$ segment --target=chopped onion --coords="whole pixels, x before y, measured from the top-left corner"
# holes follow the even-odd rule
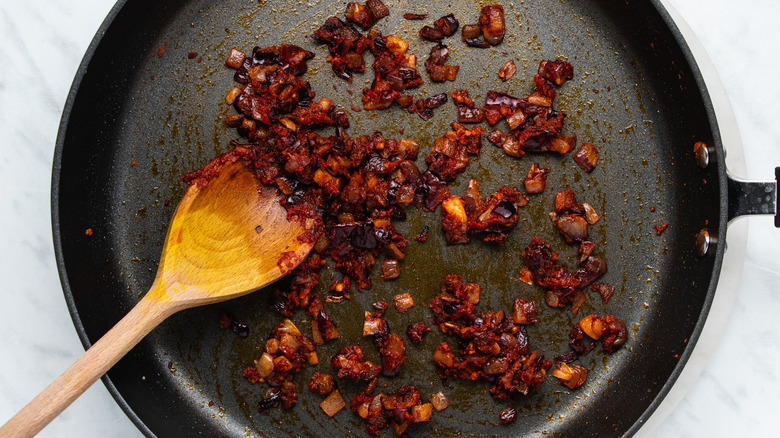
[[[598,340],[601,336],[603,332],[603,322],[594,314],[592,314],[587,316],[579,321],[579,325],[583,332],[594,340]]]
[[[254,361],[255,366],[260,374],[262,378],[268,377],[274,369],[274,361],[273,356],[267,353],[263,353],[260,358]]]
[[[435,393],[431,398],[431,403],[436,411],[441,411],[449,406],[449,401],[445,394],[441,391]]]
[[[231,105],[235,102],[236,98],[240,95],[242,91],[241,88],[237,87],[233,87],[226,95],[225,100],[227,104]]]
[[[284,333],[288,333],[295,336],[301,335],[300,331],[290,319],[285,318],[282,322],[278,328],[279,332]]]
[[[410,293],[403,293],[395,296],[393,300],[393,304],[397,312],[404,313],[414,305],[414,301]]]
[[[592,225],[599,221],[600,217],[592,206],[588,203],[583,203],[583,206],[585,210],[586,219],[588,223]]]
[[[432,413],[433,407],[431,403],[426,403],[412,406],[411,409],[412,422],[416,423],[421,422],[426,422],[430,420]]]
[[[365,319],[363,329],[363,336],[368,336],[376,334],[381,332],[384,325],[382,318],[374,318],[370,312],[365,311]]]
[[[343,398],[338,389],[336,389],[330,393],[327,398],[320,403],[320,406],[327,415],[331,417],[346,406],[345,400]]]

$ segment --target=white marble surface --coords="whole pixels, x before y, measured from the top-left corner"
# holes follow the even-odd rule
[[[61,113],[75,71],[93,35],[112,6],[111,0],[33,0],[29,2],[0,1],[0,206],[0,291],[4,304],[0,305],[0,423],[6,421],[83,352],[73,327],[61,291],[53,253],[50,219],[50,178],[53,149]],[[775,230],[769,217],[751,218],[742,276],[734,306],[721,338],[701,374],[670,415],[661,419],[651,437],[779,436],[780,381],[780,324],[776,323],[780,310],[780,230]],[[696,33],[718,72],[733,107],[743,143],[747,173],[739,176],[755,179],[773,179],[774,167],[780,164],[780,81],[776,80],[780,49],[780,5],[773,0],[669,0]],[[39,435],[46,437],[136,437],[141,435],[116,404],[100,382],[89,390]]]

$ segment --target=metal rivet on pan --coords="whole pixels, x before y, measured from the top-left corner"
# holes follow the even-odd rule
[[[707,168],[709,163],[709,149],[705,142],[696,142],[694,146],[694,151],[696,158],[697,163],[699,167],[703,168]]]
[[[711,238],[707,229],[703,229],[696,235],[695,247],[696,251],[699,256],[702,257],[706,256],[710,246],[711,242]]]

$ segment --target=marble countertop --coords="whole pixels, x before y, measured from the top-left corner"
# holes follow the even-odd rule
[[[0,140],[3,152],[0,162],[0,289],[4,303],[0,308],[0,423],[3,423],[83,353],[63,297],[54,258],[50,218],[50,179],[55,139],[61,114],[74,74],[94,34],[113,4],[111,0],[34,0],[30,2],[0,1]],[[652,437],[777,436],[780,424],[777,408],[780,404],[780,325],[775,322],[780,311],[780,230],[776,230],[770,217],[740,219],[749,222],[744,263],[733,301],[712,330],[717,335],[705,348],[702,374],[692,376],[690,388],[677,396],[680,401],[652,421],[653,430],[642,431]],[[733,108],[744,149],[746,173],[737,176],[752,179],[771,180],[780,161],[780,82],[773,76],[780,65],[780,30],[780,4],[773,0],[668,0],[696,34],[719,76]],[[115,403],[101,382],[93,386],[39,435],[43,437],[137,437],[142,435]]]

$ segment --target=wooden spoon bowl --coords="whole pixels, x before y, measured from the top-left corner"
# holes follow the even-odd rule
[[[288,220],[286,210],[279,202],[279,194],[275,189],[263,186],[243,164],[234,162],[225,165],[203,186],[193,185],[188,188],[175,212],[167,233],[156,277],[149,291],[130,312],[89,349],[69,368],[4,425],[0,429],[0,437],[26,437],[35,435],[77,398],[155,327],[172,314],[183,309],[232,299],[259,289],[281,278],[301,262],[312,249],[312,243],[302,242],[297,238],[306,232],[299,222]]]

